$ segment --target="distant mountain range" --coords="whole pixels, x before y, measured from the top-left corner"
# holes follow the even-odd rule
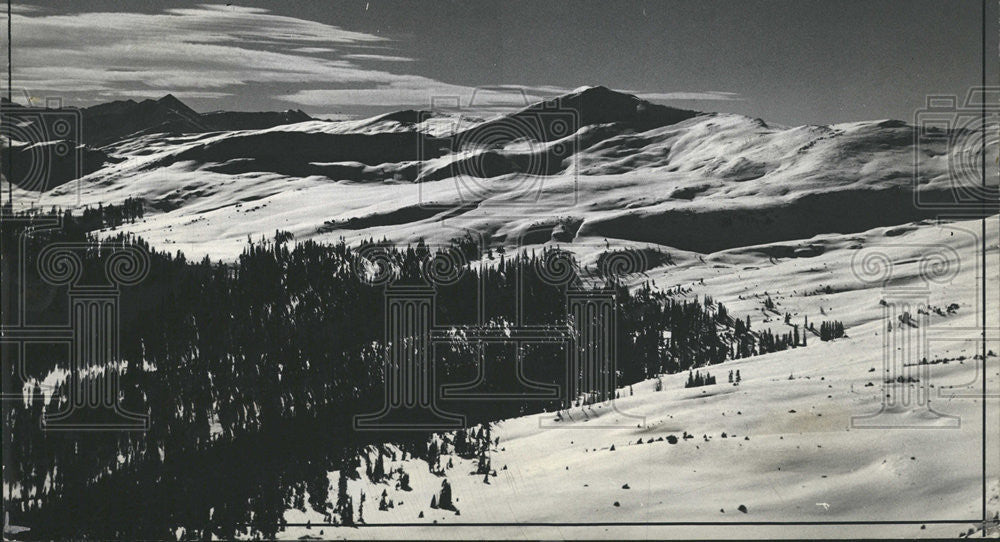
[[[88,107],[81,110],[83,117],[83,143],[92,146],[100,146],[119,140],[123,137],[154,133],[201,133],[223,131],[260,129],[314,119],[300,110],[289,110],[278,112],[251,112],[219,111],[199,114],[170,93],[157,100],[148,99],[138,102],[133,100],[117,101]]]
[[[216,111],[200,114],[169,93],[161,98],[136,101],[131,99],[115,101],[78,109],[82,118],[82,126],[77,138],[79,143],[96,148],[132,136],[155,133],[201,133],[225,131],[262,129],[280,125],[315,120],[301,110],[253,112],[235,111]],[[16,111],[24,107],[18,104],[10,102],[5,98],[0,98],[3,107]]]
[[[286,229],[298,239],[336,240],[340,238],[443,239],[457,234],[442,223],[483,233],[494,243],[569,241],[590,238],[642,242],[704,253],[741,246],[804,238],[823,233],[850,233],[937,216],[934,210],[913,205],[915,198],[945,200],[954,196],[957,179],[952,164],[973,163],[967,149],[949,144],[962,133],[918,143],[916,127],[895,119],[785,128],[742,115],[693,111],[650,103],[635,96],[598,86],[587,87],[490,119],[434,111],[406,110],[365,119],[334,121],[314,119],[299,111],[255,113],[229,112],[197,113],[171,95],[155,100],[113,102],[83,109],[84,168],[80,183],[59,186],[74,177],[71,168],[50,166],[44,183],[24,187],[35,204],[70,206],[119,202],[127,197],[145,198],[151,210],[143,224],[129,227],[153,243],[176,244],[188,253],[231,257],[243,248],[247,237]],[[33,163],[31,155],[54,143],[27,143],[13,138],[15,176]]]
[[[26,110],[22,106],[2,99],[3,108],[14,113],[13,117],[20,128],[0,130],[5,139],[0,159],[11,161],[13,176],[16,184],[51,188],[98,170],[105,164],[118,163],[116,159],[100,148],[127,138],[150,134],[183,134],[262,129],[314,119],[300,110],[268,112],[217,111],[206,113],[196,112],[170,93],[158,99],[116,101],[79,109],[81,125],[67,134],[49,139],[34,137],[41,134],[53,134],[51,129],[31,124],[46,122],[32,115],[19,116],[17,112]],[[38,156],[43,156],[46,163],[45,172],[37,169]],[[72,149],[76,152],[48,152],[57,142],[61,149]],[[14,142],[9,142],[5,136],[12,133]]]

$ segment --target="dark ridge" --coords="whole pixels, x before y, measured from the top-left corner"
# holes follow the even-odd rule
[[[877,227],[897,225],[938,216],[932,209],[915,208],[912,204],[915,193],[907,188],[885,189],[848,189],[802,195],[794,200],[759,206],[738,206],[722,209],[676,209],[653,214],[637,211],[610,217],[590,219],[582,227],[581,235],[626,238],[635,241],[655,243],[706,254],[739,247],[808,238],[823,233],[849,234],[866,231]],[[921,190],[921,201],[939,200],[948,201],[950,190]],[[996,211],[984,210],[978,217]],[[733,236],[732,231],[740,231],[740,236]]]
[[[156,100],[149,99],[138,102],[134,100],[120,100],[80,109],[83,119],[83,143],[94,146],[103,146],[133,135],[157,133],[200,133],[235,130],[262,129],[280,125],[314,120],[302,111],[294,110],[279,112],[238,112],[220,111],[203,114],[196,112],[171,93]]]
[[[372,118],[369,124],[385,121],[394,121],[403,124],[417,124],[434,115],[431,111],[407,109],[388,113]]]
[[[138,102],[133,100],[119,101],[83,108],[81,112],[83,119],[83,142],[95,146],[101,146],[121,139],[126,136],[138,133],[175,132],[179,133],[210,131],[200,119],[200,115],[192,110],[171,94],[157,100],[148,99]]]
[[[243,130],[253,130],[270,128],[276,126],[314,120],[312,117],[300,110],[285,110],[287,111],[275,112],[270,111],[258,112],[218,111],[201,114],[201,118],[206,125],[214,130],[222,131]]]
[[[168,156],[149,167],[160,167],[177,161],[192,160],[204,163],[214,162],[222,163],[236,159],[253,159],[258,162],[269,164],[271,170],[286,171],[306,163],[317,162],[357,162],[370,166],[419,160],[440,156],[441,152],[433,139],[417,133],[345,134],[332,134],[276,131],[276,132],[242,134],[207,142]],[[428,149],[422,157],[419,152],[421,148]]]
[[[545,142],[561,139],[574,133],[583,126],[614,123],[639,131],[675,124],[702,114],[698,111],[679,109],[651,103],[632,95],[614,91],[602,86],[596,86],[537,103],[515,113],[476,126],[457,135],[456,144],[459,148],[469,146],[499,146],[511,141],[526,139]]]
[[[198,116],[199,114],[182,102],[172,94],[168,94],[155,101],[159,104],[185,116]]]
[[[9,171],[13,184],[25,190],[43,192],[50,190],[100,169],[105,163],[118,161],[100,150],[92,149],[71,140],[53,140],[50,141],[11,146],[5,143],[0,153],[0,159],[5,165],[3,172],[5,179]],[[47,157],[45,167],[38,167],[38,155]]]

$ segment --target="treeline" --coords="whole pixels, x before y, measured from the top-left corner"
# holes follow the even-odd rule
[[[49,286],[36,277],[40,249],[53,242],[91,243],[80,255],[85,281],[101,281],[105,268],[101,245],[116,243],[141,247],[150,253],[148,277],[120,295],[120,367],[105,368],[119,374],[121,407],[150,416],[148,432],[56,432],[39,430],[39,418],[65,409],[66,379],[47,391],[39,384],[55,370],[68,368],[66,348],[33,348],[22,367],[12,361],[19,353],[14,345],[3,345],[4,393],[25,399],[3,402],[4,498],[13,523],[31,526],[33,536],[45,538],[166,538],[182,525],[188,538],[276,535],[284,510],[307,494],[314,510],[344,511],[354,503],[328,503],[328,471],[358,468],[358,451],[369,444],[391,442],[417,458],[429,454],[427,432],[353,432],[354,415],[379,411],[384,398],[384,287],[371,284],[357,271],[370,263],[365,255],[375,242],[352,248],[345,243],[295,242],[285,231],[250,243],[235,262],[189,261],[183,254],[158,251],[126,233],[99,241],[89,232],[142,217],[142,202],[133,199],[125,206],[102,206],[85,214],[39,213],[3,222],[2,245],[6,292],[28,288],[27,323],[65,324],[68,314],[66,287]],[[574,282],[575,287],[615,291],[618,309],[616,386],[768,351],[773,347],[750,330],[749,320],[733,319],[721,303],[674,298],[645,283],[632,292],[612,276],[592,285]],[[473,393],[503,397],[486,401],[467,398],[439,400],[440,409],[465,415],[469,425],[569,406],[565,398],[533,398],[523,394],[526,384],[568,386],[592,398],[609,399],[608,390],[586,389],[579,375],[566,375],[565,345],[495,345],[480,351],[474,341],[456,340],[436,354],[437,386],[479,382]],[[537,272],[547,252],[501,256],[483,269],[467,265],[459,278],[437,289],[437,321],[441,325],[477,322],[502,329],[518,319],[520,301],[524,323],[566,324],[565,292]],[[424,263],[440,249],[421,244],[383,250],[399,281],[421,281]],[[16,252],[19,231],[60,218],[59,228],[40,229],[26,237],[26,262]],[[467,240],[457,240],[451,247],[472,261],[480,255]],[[5,295],[4,323],[20,309],[17,296]],[[481,314],[474,303],[481,291],[485,299]],[[80,375],[84,382],[102,376]]]
[[[716,378],[710,375],[708,371],[703,374],[699,371],[689,372],[688,379],[685,384],[685,388],[691,388],[712,385],[716,385]]]
[[[820,327],[819,334],[821,341],[828,341],[843,337],[846,335],[845,329],[842,322],[834,320],[835,321],[823,321]]]
[[[77,215],[69,210],[63,210],[55,206],[43,215],[56,216],[62,215],[68,223],[72,223],[74,228],[87,232],[118,227],[126,223],[133,223],[144,217],[146,201],[142,198],[128,197],[120,204],[107,204],[100,203],[96,206],[85,206]]]

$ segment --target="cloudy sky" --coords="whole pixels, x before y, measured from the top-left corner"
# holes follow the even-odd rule
[[[983,7],[980,3],[913,0],[627,1],[386,1],[179,3],[155,1],[13,2],[14,94],[39,99],[60,95],[68,105],[84,105],[124,98],[138,99],[172,93],[199,110],[229,109],[256,110],[300,108],[313,115],[364,115],[407,107],[428,107],[434,97],[459,96],[465,104],[478,86],[502,86],[501,92],[479,93],[474,108],[505,108],[582,86],[599,84],[632,92],[659,103],[706,110],[738,112],[785,124],[836,122],[883,118],[911,119],[928,94],[963,93],[981,81]],[[996,80],[996,2],[987,2],[989,81]]]

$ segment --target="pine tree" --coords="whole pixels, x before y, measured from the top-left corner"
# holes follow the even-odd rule
[[[382,481],[385,477],[385,469],[383,455],[381,449],[377,450],[378,456],[374,467],[372,473],[371,479],[376,482]]]
[[[358,523],[364,523],[363,510],[364,512],[364,504],[366,499],[364,491],[362,491],[360,497],[358,511]]]
[[[427,460],[430,472],[435,472],[435,466],[438,460],[438,446],[436,441],[432,440],[428,447]]]
[[[452,493],[450,484],[447,479],[443,479],[440,491],[440,496],[438,500],[438,507],[442,509],[455,511],[455,508],[452,502]]]
[[[353,508],[347,488],[347,478],[346,467],[340,470],[338,481],[338,498],[336,512],[340,518],[341,525],[353,525]]]

